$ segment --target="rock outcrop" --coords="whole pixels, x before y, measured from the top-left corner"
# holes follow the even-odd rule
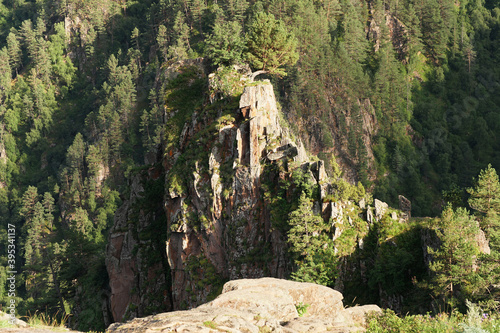
[[[231,281],[225,284],[221,295],[214,300],[191,310],[171,312],[134,320],[123,324],[113,324],[107,332],[218,332],[285,332],[289,333],[302,332],[355,332],[364,330],[366,314],[381,311],[379,307],[374,305],[344,309],[342,302],[342,294],[332,289],[315,284],[295,282],[271,278],[249,279]]]
[[[386,203],[372,200],[363,190],[340,179],[331,179],[326,172],[325,162],[307,156],[303,143],[290,132],[278,108],[272,85],[267,81],[248,83],[246,69],[236,69],[229,74],[222,70],[208,76],[201,59],[176,64],[164,72],[164,79],[175,83],[164,83],[167,96],[192,96],[192,86],[208,86],[208,90],[191,109],[177,110],[190,100],[178,101],[165,109],[165,126],[170,129],[161,148],[148,170],[138,170],[130,179],[130,193],[116,213],[107,248],[106,265],[110,280],[109,304],[103,304],[115,322],[162,312],[190,309],[215,299],[227,281],[239,279],[253,279],[265,277],[286,278],[290,276],[294,262],[287,242],[288,216],[296,207],[304,186],[314,190],[312,213],[322,217],[333,244],[328,244],[339,259],[336,287],[340,292],[353,279],[366,284],[367,263],[358,255],[365,245],[363,238],[370,232],[371,224],[378,223],[389,211]],[[284,306],[279,313],[288,313],[290,330],[310,324],[307,319],[295,317],[294,309]],[[272,291],[273,298],[288,305],[290,292]],[[220,296],[213,304],[219,304],[228,296]],[[373,123],[366,133],[377,131]],[[365,103],[364,108],[371,111],[371,105]]]
[[[262,203],[260,187],[263,159],[273,147],[290,147],[295,146],[283,131],[278,121],[279,117],[272,85],[268,81],[259,84],[245,87],[239,101],[239,108],[233,111],[233,120],[219,127],[208,157],[208,169],[205,173],[200,165],[196,166],[186,192],[180,195],[171,192],[167,196],[164,204],[167,215],[167,224],[171,232],[170,236],[167,240],[167,252],[172,273],[172,297],[174,308],[192,307],[206,300],[209,295],[214,293],[214,286],[199,287],[199,279],[215,279],[220,287],[225,280],[240,278],[254,278],[270,275],[283,278],[286,273],[282,259],[286,250],[281,237],[270,230],[269,211]],[[192,216],[200,216],[203,221],[198,231],[190,220]],[[259,255],[268,255],[270,261],[258,260]],[[299,154],[286,154],[294,160]],[[188,200],[192,202],[190,206],[184,204]],[[250,255],[255,257],[248,261]],[[223,179],[230,180],[223,183]],[[212,272],[210,277],[208,271]]]
[[[480,253],[487,254],[489,255],[491,252],[488,239],[486,237],[485,233],[480,228],[477,235],[476,234],[476,239]]]
[[[377,199],[374,200],[375,212],[375,216],[377,220],[379,220],[384,216],[388,209],[388,204]]]

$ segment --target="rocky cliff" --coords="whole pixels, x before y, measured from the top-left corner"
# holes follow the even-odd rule
[[[289,333],[302,332],[356,332],[364,330],[366,314],[381,311],[378,306],[373,305],[344,309],[342,301],[342,294],[329,288],[311,283],[302,283],[270,278],[231,281],[225,284],[221,295],[214,300],[189,311],[177,311],[133,320],[124,324],[113,324],[107,332],[208,332],[285,332]]]
[[[288,277],[292,269],[286,239],[286,219],[294,201],[299,197],[301,192],[291,179],[299,171],[311,184],[320,189],[313,209],[327,220],[333,217],[340,235],[344,218],[358,214],[351,202],[349,214],[338,213],[346,205],[333,197],[340,191],[328,178],[322,161],[310,161],[300,140],[294,139],[280,113],[272,85],[267,81],[252,83],[248,81],[248,72],[243,69],[215,73],[208,78],[202,61],[197,60],[174,65],[165,71],[165,124],[168,131],[158,159],[149,170],[138,171],[131,182],[129,197],[116,214],[114,225],[110,233],[106,264],[110,278],[112,314],[115,321],[159,311],[191,308],[215,297],[226,281],[241,278],[256,278],[267,276],[282,278]],[[196,93],[199,102],[188,109],[185,105],[191,101],[179,101],[185,94],[201,84],[201,97]],[[275,200],[280,191],[280,201]]]
[[[287,265],[285,245],[282,234],[271,225],[270,208],[263,199],[262,182],[275,180],[263,174],[266,164],[283,158],[299,164],[307,158],[302,145],[294,143],[279,122],[280,118],[272,85],[268,82],[260,82],[244,87],[237,104],[228,107],[223,100],[211,105],[215,108],[217,121],[205,118],[205,125],[209,125],[211,121],[215,123],[210,134],[211,138],[204,147],[206,154],[203,161],[195,161],[191,170],[181,170],[188,173],[187,180],[179,188],[175,180],[178,176],[178,159],[193,150],[192,145],[200,145],[195,140],[201,114],[194,114],[191,122],[184,125],[178,150],[166,153],[174,158],[164,162],[167,166],[167,194],[165,198],[165,208],[170,235],[167,241],[167,251],[172,274],[172,297],[175,308],[191,307],[204,301],[224,280],[240,278],[253,278],[265,276],[285,277],[290,269]],[[201,283],[210,280],[215,283]],[[239,80],[245,80],[244,74]],[[168,165],[174,165],[169,170]]]

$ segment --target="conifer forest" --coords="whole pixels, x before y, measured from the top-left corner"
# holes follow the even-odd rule
[[[37,312],[66,320],[69,327],[82,331],[103,331],[114,321],[191,307],[216,297],[223,283],[235,277],[245,277],[245,267],[259,267],[263,275],[317,283],[341,290],[348,304],[374,303],[403,315],[458,311],[464,314],[470,301],[489,314],[500,311],[500,0],[2,0],[0,6],[0,304],[5,313],[14,298],[18,317]],[[247,69],[249,86],[267,80],[272,84],[280,113],[279,123],[295,141],[302,143],[311,160],[323,162],[331,189],[323,193],[323,183],[311,181],[310,172],[285,159],[262,158],[255,192],[262,204],[251,219],[236,218],[243,206],[229,203],[236,198],[234,180],[241,165],[228,158],[217,166],[221,191],[214,197],[198,184],[215,172],[210,151],[216,145],[224,160],[225,142],[214,143],[225,128],[239,122],[237,115],[242,81],[236,77]],[[240,268],[225,274],[221,264],[202,254],[183,263],[192,283],[178,296],[173,260],[164,246],[187,228],[200,239],[208,239],[217,219],[224,222],[227,247],[244,253],[223,264]],[[135,238],[130,255],[142,258],[133,269],[136,281],[119,319],[112,308],[111,253],[114,236],[126,231]],[[281,240],[283,269],[278,274],[266,268],[276,254],[269,238],[253,245],[238,242],[238,223],[251,224],[261,220]],[[343,207],[343,222],[335,222],[317,206]],[[182,198],[183,223],[167,217],[177,198]],[[388,204],[386,216],[369,216],[380,201]],[[411,202],[411,209],[401,223],[401,200]],[[221,212],[204,206],[221,199]],[[14,297],[8,278],[16,271]],[[161,271],[150,280],[144,272]],[[136,194],[139,181],[142,187],[140,199]],[[148,227],[137,227],[148,219]]]

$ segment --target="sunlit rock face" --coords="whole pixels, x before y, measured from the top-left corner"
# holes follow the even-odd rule
[[[377,305],[370,305],[345,309],[342,301],[343,297],[341,293],[326,287],[317,284],[296,282],[272,278],[263,278],[259,279],[246,279],[231,281],[225,284],[221,295],[214,300],[198,307],[187,311],[177,311],[133,320],[127,323],[113,324],[107,332],[139,332],[154,331],[213,332],[217,331],[240,332],[285,332],[289,333],[304,332],[355,332],[364,331],[365,319],[367,314],[375,312],[380,314],[381,310]]]

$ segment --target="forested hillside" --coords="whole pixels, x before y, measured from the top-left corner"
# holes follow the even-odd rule
[[[102,305],[110,293],[104,254],[116,210],[130,195],[131,178],[164,157],[173,141],[176,145],[185,122],[191,121],[192,111],[205,109],[211,99],[206,80],[169,81],[166,69],[179,60],[204,58],[210,71],[247,63],[255,73],[255,80],[270,78],[287,123],[309,151],[325,161],[327,171],[337,179],[341,175],[352,184],[361,183],[367,191],[396,208],[399,194],[411,199],[413,216],[442,216],[430,223],[443,244],[457,244],[457,240],[445,238],[447,228],[467,230],[478,221],[490,241],[491,253],[483,267],[494,273],[499,248],[498,223],[500,192],[494,168],[500,170],[500,2],[496,0],[216,0],[4,0],[0,5],[0,259],[0,305],[7,306],[8,225],[15,225],[18,314],[44,310],[52,315],[71,314],[70,324],[81,330],[103,330],[112,319]],[[474,275],[477,280],[446,281],[454,267],[441,267],[438,260],[430,268],[434,277],[419,287],[450,299],[451,306],[463,305],[465,295],[477,295],[477,300],[492,301],[484,292],[490,281],[483,275]],[[375,289],[387,278],[381,266],[391,261],[390,250],[375,233],[371,244],[379,250],[362,252],[362,256],[373,255],[369,285]],[[393,276],[398,293],[417,287],[407,277]],[[404,234],[402,243],[422,246],[416,239],[421,226]],[[448,258],[442,249],[429,250],[433,258]],[[470,259],[476,255],[475,249],[459,249]],[[289,231],[297,217],[284,215]],[[413,309],[430,309],[427,299]],[[461,291],[453,290],[453,284],[472,287]],[[407,258],[406,264],[412,266],[414,258]]]

